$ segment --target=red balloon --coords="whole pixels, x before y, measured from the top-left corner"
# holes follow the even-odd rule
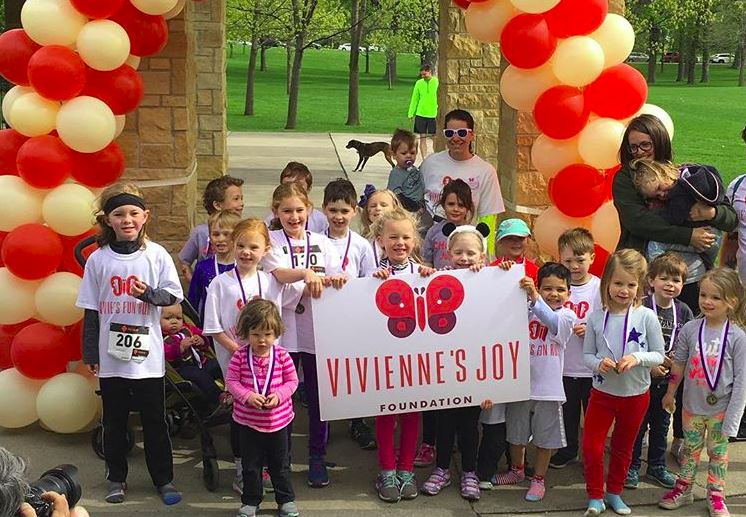
[[[69,361],[80,361],[82,358],[82,336],[83,322],[82,320],[71,326],[65,328],[68,337],[67,339],[69,358],[68,356]]]
[[[24,376],[34,379],[48,379],[65,371],[68,360],[67,343],[67,336],[63,328],[39,322],[30,325],[20,331],[13,340],[11,346],[11,357],[14,365]]]
[[[0,325],[0,370],[11,368],[13,365],[10,352],[12,340],[19,331],[29,325],[38,321],[34,319],[30,319],[18,324],[8,325]]]
[[[463,10],[467,9],[469,5],[472,2],[469,0],[452,0],[455,5]]]
[[[559,4],[544,14],[551,33],[558,38],[565,38],[576,35],[586,35],[596,30],[603,22],[608,12],[608,0],[561,0]]]
[[[71,174],[73,167],[73,152],[58,137],[49,135],[30,138],[24,143],[18,152],[17,159],[18,175],[31,186],[42,189],[50,189],[61,185]]]
[[[12,129],[0,130],[0,175],[17,175],[18,173],[16,161],[19,149],[29,138]]]
[[[613,198],[612,188],[613,186],[613,181],[615,176],[621,168],[621,164],[619,164],[614,167],[604,171],[605,179],[604,195],[605,201],[612,200]]]
[[[73,152],[73,159],[72,176],[75,180],[84,185],[95,188],[104,187],[113,183],[119,179],[125,170],[125,158],[120,146],[115,142],[113,142],[104,149],[95,153],[83,153]]]
[[[77,236],[60,236],[63,244],[63,254],[59,270],[63,271],[70,272],[82,277],[83,275],[83,267],[80,265],[75,257],[74,250],[78,243],[85,238],[96,234],[96,230],[92,229],[85,233]],[[81,251],[86,260],[98,247],[95,243],[88,246]]]
[[[580,89],[570,86],[563,85],[549,88],[538,98],[533,111],[534,119],[539,130],[551,138],[560,140],[570,138],[579,133],[586,125],[589,115],[589,110],[585,102],[583,93]]]
[[[132,55],[143,57],[158,53],[164,48],[168,40],[168,26],[163,16],[155,16],[146,14],[140,11],[128,1],[123,4],[121,9],[110,18],[120,24],[130,37]]]
[[[600,207],[604,200],[605,186],[605,178],[596,168],[583,164],[573,164],[559,171],[549,184],[549,197],[558,209],[564,214],[571,217],[585,217],[591,215]]]
[[[648,89],[645,77],[635,68],[626,64],[620,64],[604,70],[596,80],[585,88],[585,98],[590,110],[601,117],[607,117],[621,120],[636,114],[644,104],[647,97]]]
[[[28,65],[28,75],[31,85],[39,94],[48,99],[60,101],[69,100],[79,95],[85,84],[85,64],[78,54],[69,48],[58,45],[48,45],[38,50],[31,58]]]
[[[27,69],[29,61],[36,51],[42,47],[30,39],[23,29],[13,29],[5,32],[0,35],[0,74],[9,81],[16,84],[25,86],[29,85],[29,81]]]
[[[594,248],[595,258],[593,263],[589,269],[590,273],[598,277],[602,277],[604,269],[610,255],[610,253],[602,247],[597,244],[594,244]]]
[[[88,17],[94,19],[108,18],[116,13],[122,6],[125,0],[108,0],[104,1],[98,0],[71,0],[71,4],[74,6],[76,10]]]
[[[9,233],[4,240],[1,249],[2,258],[5,265],[15,276],[28,280],[35,280],[44,278],[55,272],[61,263],[63,251],[63,245],[59,236],[48,227],[37,223],[31,223],[19,226]]]
[[[112,110],[115,115],[127,114],[137,108],[144,94],[144,88],[141,76],[131,66],[124,65],[112,71],[106,72],[99,71],[89,68],[86,73],[86,83],[81,95],[93,96],[105,102]]]
[[[554,52],[557,45],[557,40],[549,30],[547,23],[542,15],[526,14],[521,14],[511,19],[506,25],[501,35],[500,44],[503,54],[508,61],[515,67],[527,69],[538,67],[547,62]]]

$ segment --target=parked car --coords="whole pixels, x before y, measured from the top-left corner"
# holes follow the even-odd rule
[[[649,55],[645,53],[641,52],[631,52],[627,59],[628,62],[648,62],[649,60]]]
[[[719,53],[711,56],[709,60],[712,63],[732,63],[735,58],[734,54],[728,53]]]
[[[662,57],[662,62],[665,63],[679,63],[680,61],[680,56],[679,52],[666,52]]]
[[[379,52],[383,49],[377,45],[373,44],[369,44],[367,47],[369,52]]]

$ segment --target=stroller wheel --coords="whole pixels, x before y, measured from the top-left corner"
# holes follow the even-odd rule
[[[218,463],[216,458],[203,458],[203,481],[207,490],[211,492],[217,490],[219,483],[219,470]]]
[[[91,444],[94,451],[100,459],[105,459],[103,447],[103,426],[99,425],[91,431]],[[127,438],[127,449],[128,453],[131,452],[135,445],[134,432],[132,428],[128,425],[126,434]]]
[[[166,414],[166,419],[168,426],[168,431],[171,438],[176,437],[183,426],[184,422],[182,415],[175,411],[168,411]]]

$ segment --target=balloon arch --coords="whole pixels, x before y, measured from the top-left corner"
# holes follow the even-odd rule
[[[97,190],[113,183],[125,172],[123,151],[115,141],[124,128],[126,114],[136,109],[143,97],[143,84],[137,69],[141,57],[157,54],[168,41],[167,19],[179,14],[187,0],[26,0],[21,13],[22,28],[0,34],[0,75],[16,85],[3,97],[2,114],[11,127],[0,132],[0,370],[0,428],[26,427],[37,420],[54,432],[67,433],[83,431],[97,416],[99,406],[94,381],[80,364],[82,311],[74,306],[83,271],[73,257],[74,246],[93,231],[91,215]],[[483,42],[498,42],[509,65],[502,75],[499,88],[504,102],[518,110],[532,112],[540,133],[530,153],[534,165],[547,181],[551,206],[536,219],[534,234],[543,251],[556,256],[556,238],[563,230],[581,225],[592,230],[597,240],[597,263],[602,264],[619,236],[618,218],[610,200],[610,183],[619,166],[617,154],[627,120],[641,112],[659,116],[673,136],[672,120],[662,109],[645,103],[648,88],[642,75],[624,62],[635,44],[633,28],[623,17],[608,13],[608,0],[453,0],[465,13],[466,28],[473,38]]]

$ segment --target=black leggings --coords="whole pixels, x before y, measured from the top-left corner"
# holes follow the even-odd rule
[[[457,436],[462,463],[463,472],[475,472],[478,446],[478,420],[482,409],[478,406],[459,408],[447,409],[438,411],[436,462],[437,467],[447,470],[449,468],[455,440]]]
[[[435,411],[428,411],[422,412],[422,443],[435,446],[436,442],[438,425],[438,416],[442,411],[437,410]]]

